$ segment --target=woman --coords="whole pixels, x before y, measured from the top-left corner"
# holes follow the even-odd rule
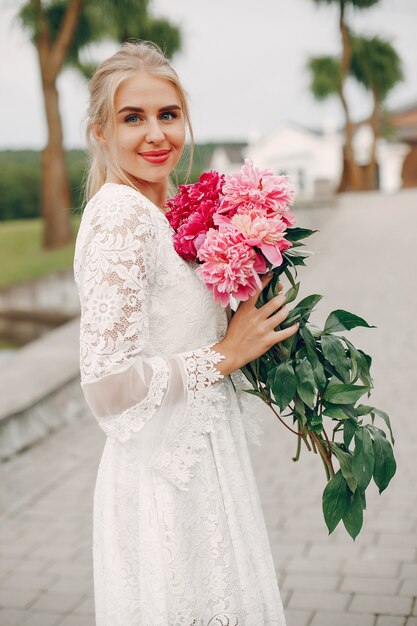
[[[240,305],[229,325],[227,315],[195,273],[195,266],[179,257],[172,246],[172,230],[163,212],[169,192],[169,175],[181,157],[187,128],[192,139],[186,96],[174,70],[156,47],[147,43],[127,43],[115,55],[103,62],[91,79],[87,139],[92,158],[88,182],[89,198],[78,234],[74,265],[81,306],[80,355],[82,387],[88,404],[107,436],[96,484],[94,503],[94,577],[97,626],[285,626],[285,621],[268,540],[247,447],[247,436],[254,432],[253,415],[246,414],[229,375],[238,383],[237,370],[298,330],[296,325],[275,333],[274,328],[289,315],[281,294],[259,309],[255,305],[258,294]]]

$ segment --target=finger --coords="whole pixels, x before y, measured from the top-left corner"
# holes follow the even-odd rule
[[[275,296],[259,309],[263,316],[267,318],[277,311],[281,307],[283,306],[286,301],[286,297],[285,294],[281,294]]]
[[[274,331],[275,339],[275,344],[279,343],[284,340],[293,335],[298,331],[299,327],[299,323],[297,322],[287,328],[278,331]]]
[[[278,311],[269,317],[266,321],[269,327],[273,329],[283,322],[288,316],[289,314],[289,310],[284,304]]]
[[[261,288],[256,290],[256,292],[245,301],[250,307],[250,305],[255,306],[259,296],[262,291],[267,284],[269,283],[273,276],[273,275],[272,271],[270,274],[267,274],[261,277],[261,282],[262,286]]]

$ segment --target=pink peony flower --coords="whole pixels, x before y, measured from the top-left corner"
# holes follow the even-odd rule
[[[289,181],[286,175],[277,176],[269,169],[261,170],[253,166],[253,161],[246,159],[239,173],[226,176],[222,191],[223,196],[218,212],[231,217],[237,212],[242,213],[258,209],[264,216],[271,217],[279,214],[285,223],[289,225],[293,224],[296,219],[289,209],[293,202],[295,194],[293,185]]]
[[[273,268],[281,265],[283,261],[281,253],[292,246],[292,243],[285,239],[286,231],[286,224],[277,216],[268,218],[260,214],[258,210],[253,210],[247,213],[237,213],[230,218],[220,215],[215,215],[214,220],[215,224],[222,228],[231,228],[236,230],[242,234],[245,240],[248,245],[258,247],[272,265]]]
[[[231,295],[240,300],[246,300],[263,286],[258,275],[266,272],[266,264],[264,258],[249,245],[245,241],[244,236],[236,230],[228,229],[217,230],[211,229],[207,232],[205,240],[197,252],[197,257],[203,263],[196,270],[201,279],[213,292],[215,298],[225,307],[229,304]]]
[[[219,206],[222,187],[224,183],[224,176],[215,171],[212,171],[202,174],[196,183],[185,185],[180,185],[178,194],[173,197],[168,199],[166,205],[169,209],[165,214],[170,224],[175,231],[195,212],[200,209],[202,202],[210,203],[213,213]]]

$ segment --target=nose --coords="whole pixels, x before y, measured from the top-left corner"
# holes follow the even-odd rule
[[[148,126],[146,137],[147,143],[159,144],[163,142],[165,138],[165,136],[157,120],[150,120]]]

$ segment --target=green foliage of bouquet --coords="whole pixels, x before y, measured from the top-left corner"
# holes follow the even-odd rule
[[[341,334],[356,327],[375,328],[358,315],[339,309],[332,311],[327,318],[323,330],[309,324],[309,317],[322,296],[314,293],[301,300],[289,313],[286,319],[276,330],[283,329],[298,321],[301,327],[296,334],[274,346],[261,357],[241,369],[254,388],[247,391],[259,397],[269,406],[276,416],[298,439],[294,461],[299,459],[302,445],[321,456],[328,481],[324,490],[322,503],[325,522],[331,534],[341,520],[352,539],[357,537],[363,525],[363,511],[366,507],[365,491],[373,478],[381,494],[397,470],[392,447],[394,440],[389,416],[383,410],[358,402],[366,393],[369,397],[373,382],[370,371],[372,358]],[[296,300],[300,284],[296,282],[297,266],[303,266],[308,253],[304,253],[302,240],[318,231],[294,227],[287,230],[286,237],[294,245],[283,253],[284,262],[273,270],[273,277],[259,298],[257,306],[261,306],[276,295],[280,276],[285,273],[292,287],[285,293],[287,304]],[[383,430],[377,418],[384,423],[389,435]],[[339,469],[335,468],[335,461],[339,464]]]

